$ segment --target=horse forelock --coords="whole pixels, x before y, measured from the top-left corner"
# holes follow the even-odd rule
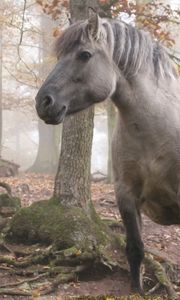
[[[68,53],[72,51],[80,44],[82,37],[85,33],[87,25],[87,22],[83,21],[80,21],[75,23],[63,31],[60,36],[57,40],[55,44],[55,53],[57,57],[60,57],[61,54]]]
[[[88,22],[86,21],[79,21],[70,26],[62,32],[60,36],[57,40],[55,44],[54,51],[55,49],[55,54],[58,58],[62,54],[67,53],[72,51],[82,42],[84,43],[89,40],[93,43],[93,37],[89,34],[88,29]],[[106,40],[106,47],[108,44],[108,49],[111,55],[112,56],[114,49],[113,38],[113,34],[112,29],[109,23],[103,19],[103,30],[101,30],[99,38],[99,41],[102,42]]]

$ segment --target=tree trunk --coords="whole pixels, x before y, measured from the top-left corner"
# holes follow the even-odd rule
[[[1,157],[2,147],[2,54],[3,56],[2,49],[2,25],[0,28],[0,155]]]
[[[108,151],[107,174],[107,182],[109,183],[113,183],[113,177],[112,160],[112,138],[115,124],[116,114],[116,110],[114,105],[109,99],[107,102],[107,113],[108,131]]]
[[[93,108],[88,109],[88,110],[66,119],[63,125],[62,144],[59,165],[58,170],[55,181],[54,194],[60,201],[69,206],[70,205],[80,206],[81,207],[86,208],[91,199],[90,186],[90,174],[91,152],[93,132]]]
[[[59,151],[60,147],[60,137],[61,129],[60,131],[61,126],[53,126],[47,125],[39,119],[38,124],[39,142],[37,155],[35,161],[28,171],[37,172],[56,173],[58,164]],[[40,78],[43,80],[48,74],[52,67],[52,63],[48,63],[48,60],[50,60],[51,51],[51,47],[49,46],[52,42],[52,34],[51,30],[54,24],[48,15],[42,15],[41,20],[41,25],[43,33],[40,43],[41,48],[40,53],[39,61],[43,63],[40,72]]]
[[[60,130],[59,126],[51,126],[47,125],[42,121],[39,118],[38,122],[39,142],[38,150],[36,158],[34,163],[32,167],[30,167],[29,171],[34,172],[43,172],[50,173],[48,172],[55,173],[57,170],[58,159],[59,153],[60,131]]]
[[[97,0],[70,0],[70,11],[72,20],[76,21],[77,20],[82,20],[87,18],[88,10],[89,7],[94,8],[95,11],[99,11],[99,5]]]
[[[54,195],[59,198],[60,202],[68,206],[70,205],[83,207],[87,213],[91,202],[90,181],[90,174],[91,154],[93,131],[94,108],[90,106],[90,108],[66,119],[63,124],[62,143],[62,147],[60,157],[58,170],[55,181]],[[97,1],[71,0],[70,3],[71,20],[79,20],[87,18],[88,6],[94,7],[97,11],[98,5]]]

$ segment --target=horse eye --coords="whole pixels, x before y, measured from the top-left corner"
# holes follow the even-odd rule
[[[85,62],[89,60],[91,57],[92,56],[90,52],[86,51],[84,51],[80,53],[78,57],[79,59]]]

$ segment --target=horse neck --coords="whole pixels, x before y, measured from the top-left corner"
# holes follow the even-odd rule
[[[115,63],[124,75],[126,78],[136,75],[142,68],[147,69],[154,67],[153,60],[153,50],[154,44],[149,34],[143,31],[137,29],[130,25],[121,22],[113,21],[112,26],[114,37],[114,49],[113,58]]]
[[[135,28],[122,22],[118,22],[113,20],[111,24],[112,28],[114,41],[113,40],[114,49],[113,56],[114,62],[117,68],[117,87],[112,99],[118,107],[120,103],[122,109],[123,104],[127,107],[128,104],[132,104],[132,99],[134,99],[134,92],[138,90],[141,92],[141,96],[144,97],[143,101],[147,102],[147,93],[150,92],[155,94],[157,89],[159,89],[162,85],[166,86],[167,82],[176,81],[178,76],[176,71],[168,55],[163,47],[157,42],[153,41],[149,33]],[[148,84],[149,88],[145,92],[145,88]]]

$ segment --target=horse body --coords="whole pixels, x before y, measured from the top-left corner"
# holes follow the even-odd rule
[[[117,199],[122,197],[118,196],[118,192],[123,183],[132,195],[138,209],[142,208],[147,215],[156,222],[162,224],[180,224],[180,200],[179,192],[180,160],[180,114],[178,113],[180,108],[180,102],[176,96],[170,97],[168,89],[177,90],[178,86],[176,81],[171,83],[173,87],[169,86],[162,89],[157,88],[157,85],[152,82],[152,86],[145,76],[141,76],[141,80],[137,79],[130,87],[132,95],[121,106],[121,90],[115,101],[119,109],[119,116],[113,140],[113,152],[115,185],[117,192]],[[137,84],[141,86],[138,89]],[[128,87],[126,87],[126,92],[128,91]]]
[[[113,149],[112,153],[116,199],[126,229],[127,239],[126,251],[132,278],[132,288],[142,293],[140,278],[140,268],[144,255],[143,243],[141,237],[141,209],[152,219],[161,224],[180,224],[180,97],[180,86],[179,78],[165,50],[146,33],[120,22],[101,19],[94,12],[87,21],[77,23],[69,27],[57,41],[56,48],[58,63],[43,84],[36,97],[36,106],[38,114],[46,123],[57,124],[63,121],[64,117],[111,97],[118,110],[118,118],[112,145]]]
[[[118,108],[118,117],[112,145],[112,152],[114,176],[114,181],[116,197],[121,215],[126,228],[127,236],[127,255],[133,279],[133,289],[137,290],[141,293],[140,279],[139,275],[140,271],[140,264],[143,258],[143,246],[140,232],[141,223],[140,212],[141,210],[154,221],[162,225],[180,224],[180,197],[179,193],[180,181],[180,117],[179,113],[180,105],[179,92],[178,94],[179,86],[177,80],[170,80],[168,86],[166,79],[161,79],[158,84],[155,78],[151,79],[151,75],[142,74],[133,78],[131,83],[126,81],[119,89],[113,98],[113,100]],[[176,95],[171,91],[176,91]],[[121,91],[124,86],[124,92]]]

